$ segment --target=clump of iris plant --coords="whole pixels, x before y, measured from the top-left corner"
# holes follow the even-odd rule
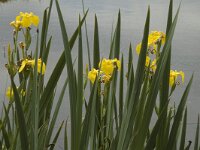
[[[40,20],[38,16],[31,12],[30,13],[24,12],[20,12],[18,16],[16,16],[15,20],[10,23],[11,26],[14,27],[14,32],[13,37],[14,41],[14,45],[13,49],[9,43],[8,46],[8,63],[5,65],[8,71],[9,74],[13,79],[17,73],[22,75],[26,78],[28,77],[31,72],[33,72],[33,69],[35,65],[35,62],[37,62],[37,71],[39,74],[44,75],[44,74],[46,70],[46,66],[44,62],[43,62],[41,58],[38,58],[36,61],[32,55],[32,52],[29,52],[29,47],[31,43],[31,33],[30,31],[32,26],[36,27],[37,28]],[[13,91],[11,87],[8,87],[7,92],[6,90],[6,95],[8,99],[12,99],[13,97]],[[21,32],[23,37],[24,35],[24,39],[23,41],[19,41],[19,35]],[[22,91],[18,92],[21,93],[21,92]]]
[[[152,76],[155,72],[157,67],[157,63],[160,55],[160,50],[161,46],[165,44],[166,36],[167,35],[163,32],[159,31],[153,31],[149,34],[148,39],[148,44],[146,58],[145,66],[146,68],[150,67],[151,75]],[[184,83],[184,77],[185,75],[183,71],[171,70],[170,71],[169,84],[172,88],[173,85],[179,85],[181,83],[179,79],[180,76],[182,79],[182,83]],[[141,41],[136,47],[136,52],[139,56],[140,53],[141,47]],[[149,55],[153,55],[152,57],[155,59],[151,60],[151,56]]]

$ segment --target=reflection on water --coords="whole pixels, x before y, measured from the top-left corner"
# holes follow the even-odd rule
[[[122,17],[121,50],[126,58],[128,58],[128,48],[130,41],[134,48],[138,42],[141,41],[146,13],[149,4],[151,8],[151,22],[150,26],[151,30],[158,30],[165,31],[167,17],[168,1],[142,0],[110,0],[106,1],[92,0],[87,0],[85,3],[85,8],[89,8],[89,13],[87,17],[88,33],[89,34],[90,48],[92,49],[94,18],[94,14],[96,13],[98,18],[99,26],[101,56],[107,56],[112,26],[116,22],[117,14],[120,7]],[[188,101],[188,117],[190,123],[195,123],[199,111],[200,103],[199,99],[200,95],[200,51],[199,45],[200,37],[200,20],[198,19],[200,15],[200,0],[183,0],[173,43],[172,62],[172,69],[183,70],[186,74],[186,81],[184,85],[177,88],[177,95],[173,97],[175,102],[179,101],[185,87],[193,71],[194,73],[194,80]],[[4,65],[7,61],[4,55],[4,48],[8,43],[12,41],[12,29],[9,25],[9,22],[15,19],[14,17],[21,11],[33,12],[42,18],[43,10],[49,5],[49,0],[44,0],[40,1],[36,0],[30,2],[17,0],[0,5],[0,81],[1,89],[5,89],[8,83],[8,77]],[[57,14],[55,7],[53,8],[50,24],[50,33],[53,37],[52,47],[50,53],[50,60],[47,69],[47,79],[49,74],[52,70],[52,66],[54,66],[63,48]],[[70,36],[78,24],[78,16],[80,12],[82,15],[82,9],[81,0],[77,1],[71,0],[60,0],[61,6],[69,34]],[[63,114],[64,118],[67,118],[66,109],[69,110],[69,106],[66,100],[64,102],[63,109],[61,109],[61,114]],[[195,125],[192,124],[187,126],[189,127],[191,132],[188,132],[188,137],[193,137],[194,132],[193,132]],[[4,101],[4,90],[0,90],[0,99]],[[177,8],[180,0],[175,0],[174,9],[174,13]],[[77,50],[76,46],[73,51],[73,55],[76,56]],[[57,91],[58,91],[63,84],[59,84]],[[87,60],[87,55],[85,55],[83,60]],[[135,53],[135,62],[137,61],[137,57]]]

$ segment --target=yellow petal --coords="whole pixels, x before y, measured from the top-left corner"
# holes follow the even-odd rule
[[[31,18],[31,21],[33,25],[37,27],[39,23],[39,17],[35,15],[34,14]]]
[[[19,72],[22,72],[28,62],[28,60],[26,59],[24,60],[23,60],[21,65],[19,69]]]
[[[92,70],[88,72],[88,78],[93,84],[95,80],[98,73],[98,69],[97,71],[94,67]]]
[[[38,62],[38,66],[37,66],[38,68],[37,69],[38,69],[38,73],[41,73],[41,71],[42,71],[42,75],[44,75],[45,72],[46,70],[46,66],[45,63],[42,64],[42,66],[41,66],[41,63]],[[42,67],[42,68],[41,67]],[[42,69],[42,70],[41,70]]]
[[[139,56],[141,48],[141,43],[139,43],[136,47],[136,52]]]
[[[22,25],[25,29],[26,28],[31,26],[31,21],[29,17],[25,16],[22,18]]]
[[[182,83],[184,83],[184,81],[185,75],[183,71],[181,71],[179,72],[182,78]]]
[[[112,60],[108,59],[106,59],[104,58],[101,63],[101,70],[104,74],[108,75],[112,75],[114,68],[115,67]]]
[[[21,16],[16,16],[16,21],[21,21]]]

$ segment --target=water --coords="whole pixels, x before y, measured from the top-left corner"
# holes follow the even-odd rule
[[[88,0],[85,3],[85,8],[89,8],[89,13],[87,17],[87,21],[90,46],[90,50],[92,48],[94,21],[95,12],[98,18],[99,26],[100,42],[101,56],[107,56],[109,47],[112,25],[115,25],[119,8],[120,8],[122,19],[121,42],[121,51],[127,59],[129,43],[131,42],[135,49],[136,44],[141,41],[148,4],[151,8],[151,22],[150,26],[151,30],[156,30],[165,31],[167,17],[168,1],[148,0],[110,0],[106,1]],[[194,80],[187,104],[188,108],[188,127],[189,131],[187,136],[189,140],[194,137],[195,125],[196,127],[197,114],[200,113],[199,109],[200,105],[199,96],[200,98],[200,52],[199,44],[200,38],[200,20],[198,19],[200,15],[200,1],[196,0],[183,0],[182,3],[173,43],[172,62],[172,69],[181,70],[185,71],[185,84],[177,88],[176,95],[173,99],[176,102],[178,102],[192,73],[194,72]],[[33,12],[42,18],[43,11],[49,4],[49,0],[43,0],[40,2],[36,0],[30,2],[24,1],[14,1],[2,4],[0,4],[0,84],[0,101],[4,101],[5,88],[9,85],[9,78],[4,65],[7,61],[4,55],[4,47],[7,47],[8,42],[12,42],[12,29],[9,25],[10,22],[15,19],[15,16],[21,11]],[[50,33],[53,37],[52,45],[50,53],[50,60],[47,69],[47,80],[63,49],[63,46],[56,9],[54,4],[50,24]],[[67,26],[68,34],[71,35],[78,24],[78,15],[82,13],[82,8],[81,1],[65,0],[61,0],[60,3],[64,18]],[[66,120],[69,115],[69,103],[65,100],[60,113],[59,122],[64,119]],[[174,9],[174,14],[177,9],[180,0],[175,0]],[[57,89],[58,93],[62,86],[62,82],[65,78],[64,74]],[[77,48],[76,45],[73,51],[73,56],[77,56]],[[135,63],[137,59],[137,57],[135,53]],[[87,54],[83,57],[87,60]],[[85,53],[86,51],[86,44],[85,46]],[[85,43],[85,38],[83,42]]]

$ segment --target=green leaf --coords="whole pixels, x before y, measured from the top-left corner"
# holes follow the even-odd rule
[[[170,73],[171,55],[171,47],[170,47],[166,65],[164,71],[163,77],[161,82],[160,97],[160,102],[159,111],[163,110],[163,107],[168,103],[169,91],[169,81]],[[166,129],[165,125],[166,125],[167,112],[167,108],[164,113],[165,113],[164,117],[163,118],[160,130],[158,136],[161,138],[158,138],[157,144],[157,148],[159,149],[163,149],[165,148],[167,143],[164,141],[166,141],[168,137],[167,137],[165,129]],[[172,24],[173,1],[174,0],[170,0],[170,3],[168,13],[168,19],[167,23],[166,36],[168,36],[170,28]]]
[[[4,125],[2,121],[0,119],[0,130],[2,131],[2,135],[1,135],[3,140],[4,140],[6,148],[9,149],[11,144],[10,143],[9,135],[8,134]]]
[[[131,92],[131,96],[130,101],[128,100],[130,99],[126,99],[127,108],[125,106],[124,114],[124,118],[123,118],[121,126],[119,135],[119,139],[117,147],[117,150],[121,150],[124,149],[124,142],[129,143],[130,137],[132,133],[132,127],[134,122],[134,119],[133,114],[134,114],[136,110],[135,109],[137,105],[138,104],[136,104],[139,98],[140,92],[141,87],[143,79],[144,70],[146,58],[147,45],[148,41],[149,28],[150,18],[150,9],[148,9],[148,11],[145,25],[142,43],[141,49],[141,53],[140,53],[137,67],[135,79],[132,91],[128,91]],[[129,101],[129,102],[128,104],[127,101]],[[129,92],[128,95],[130,95]],[[127,146],[126,144],[125,147]],[[131,130],[129,130],[130,128]]]
[[[68,78],[67,78],[64,84],[60,95],[58,101],[56,105],[56,107],[53,114],[49,127],[46,139],[46,145],[48,145],[52,136],[53,129],[54,129],[58,114],[58,113],[60,109],[60,107],[62,103],[63,99],[66,89],[68,82]]]
[[[39,138],[38,145],[38,149],[43,150],[41,149],[45,149],[47,144],[44,142],[46,139],[48,128],[48,121],[44,123],[39,129],[39,135],[38,133]]]
[[[98,27],[98,23],[96,15],[95,16],[95,20],[94,35],[94,41],[93,48],[94,46],[93,51],[93,67],[96,69],[98,69],[100,60],[100,54],[99,50],[100,52],[99,47],[99,38]]]
[[[157,121],[156,122],[156,123],[153,128],[153,131],[152,131],[145,147],[145,150],[154,150],[154,149],[156,145],[156,139],[157,137],[160,138],[158,134],[160,129],[162,126],[162,121],[165,116],[165,112],[168,107],[168,103],[167,102],[163,108],[163,110],[161,110],[160,114]]]
[[[91,90],[89,101],[86,112],[83,123],[81,138],[81,143],[80,141],[79,149],[83,150],[87,150],[88,148],[89,139],[90,133],[91,135],[93,131],[94,132],[95,119],[96,115],[96,98],[98,86],[98,82],[99,74],[98,77],[97,77],[95,82],[92,88],[92,92]],[[91,138],[92,140],[94,139],[92,138]]]
[[[60,8],[60,7],[57,0],[56,1],[56,6],[58,14],[60,24],[62,35],[63,42],[65,50],[64,49],[65,55],[65,61],[67,69],[67,72],[69,80],[69,90],[70,106],[71,130],[71,148],[74,149],[76,148],[76,113],[76,102],[77,98],[76,91],[76,87],[74,83],[76,83],[76,79],[73,77],[75,76],[73,66],[70,47],[68,40],[68,37],[64,22]]]
[[[177,136],[178,128],[179,128],[182,117],[183,112],[185,107],[186,102],[191,86],[193,78],[193,74],[184,92],[179,105],[178,108],[178,109],[175,116],[174,121],[172,125],[171,131],[168,139],[167,146],[166,150],[171,149],[173,148],[174,144],[177,144],[175,143],[174,143]]]
[[[120,49],[120,39],[121,25],[121,14],[119,9],[118,15],[118,19],[117,24],[115,29],[115,33],[113,39],[113,45],[111,50],[111,54],[110,58],[115,58],[119,59]]]
[[[197,123],[196,134],[195,139],[194,150],[198,150],[198,149],[199,145],[198,147],[199,143],[198,145],[199,141],[199,116],[198,114],[198,119]]]
[[[47,44],[47,46],[43,52],[42,57],[42,61],[47,65],[48,58],[51,45],[52,36],[51,36]]]
[[[47,29],[48,28],[47,21],[47,10],[46,8],[43,15],[43,19],[42,30],[41,34],[40,49],[40,53],[39,57],[41,58],[42,56],[42,52],[43,54],[46,44],[46,39],[45,35],[47,32],[46,28]]]
[[[62,127],[64,123],[64,122],[63,120],[57,132],[56,133],[52,143],[49,150],[53,150],[57,141],[61,131]]]
[[[185,142],[186,131],[187,119],[187,107],[185,110],[185,114],[184,115],[182,128],[181,135],[180,148],[180,150],[184,150]]]
[[[79,147],[81,135],[82,119],[82,114],[83,98],[83,55],[82,44],[82,40],[81,23],[79,18],[79,34],[78,38],[79,36],[78,45],[78,69],[77,73],[78,71],[77,78],[78,76],[77,83],[77,94],[76,111],[76,119],[77,117],[76,124],[76,133],[75,137],[76,141],[76,148],[74,149],[78,149]]]
[[[121,126],[121,124],[123,116],[123,111],[124,103],[123,105],[124,101],[123,103],[123,97],[124,91],[123,93],[124,89],[124,84],[123,86],[124,80],[123,81],[124,77],[124,67],[123,54],[121,57],[121,64],[120,73],[119,88],[119,126]]]
[[[14,94],[15,104],[17,115],[18,122],[19,126],[20,135],[21,147],[22,150],[26,150],[29,149],[28,138],[27,130],[24,114],[20,100],[20,98],[15,84],[12,78],[11,77],[11,82]]]
[[[88,56],[87,54],[88,57],[89,69],[90,71],[91,69],[91,60],[90,56],[91,58],[90,52],[89,41],[87,27],[87,23],[85,19],[85,23],[84,21],[85,25],[85,29],[86,37],[87,51]],[[82,0],[82,2],[83,14],[85,14],[84,1],[85,0]],[[91,85],[90,86],[91,88]]]
[[[49,102],[50,98],[49,100],[49,94],[50,96],[53,92],[55,88],[60,77],[65,65],[65,53],[63,52],[60,57],[50,77],[47,83],[46,88],[45,88],[43,93],[41,97],[40,104],[40,120],[41,120],[45,110],[45,108]],[[70,47],[72,50],[72,46],[73,47],[78,34],[78,26],[77,28],[73,34],[69,42]],[[88,10],[81,21],[81,26],[85,20],[85,19],[87,15],[88,12]]]
[[[68,150],[68,142],[67,129],[67,121],[65,124],[64,138],[64,149],[67,150]]]
[[[43,16],[43,22],[41,35],[40,48],[40,58],[43,57],[44,57],[45,53],[48,53],[44,50],[46,49],[45,45],[46,47],[46,42],[48,30],[49,23],[50,19],[51,13],[53,2],[53,0],[50,0],[50,2],[49,7],[46,9],[45,10]],[[47,62],[43,60],[45,63]],[[48,8],[48,11],[47,10]]]
[[[131,67],[133,60],[132,47],[130,42],[129,50],[128,61],[128,71],[127,78],[128,76],[128,75],[130,72]]]

